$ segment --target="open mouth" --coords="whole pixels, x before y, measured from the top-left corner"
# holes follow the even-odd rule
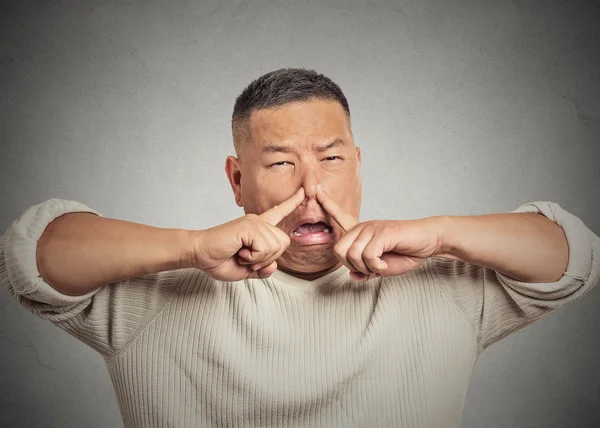
[[[293,235],[298,237],[304,235],[314,233],[332,233],[332,227],[325,223],[320,221],[316,223],[305,223],[299,226],[293,231]]]
[[[322,244],[327,244],[331,245],[335,240],[335,234],[333,228],[328,224],[321,221],[313,223],[304,223],[298,226],[290,235],[292,241],[297,245],[306,246]]]

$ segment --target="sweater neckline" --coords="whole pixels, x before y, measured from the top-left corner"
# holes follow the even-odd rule
[[[291,288],[295,290],[307,292],[316,292],[324,286],[334,286],[341,280],[345,278],[349,278],[349,270],[345,265],[341,265],[339,268],[321,277],[311,280],[302,279],[291,275],[278,269],[271,274],[271,278],[283,285],[283,288]]]

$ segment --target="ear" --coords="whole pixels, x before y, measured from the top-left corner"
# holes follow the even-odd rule
[[[360,147],[355,147],[355,150],[357,155],[359,166],[361,165],[361,152]]]
[[[228,156],[226,160],[225,167],[225,171],[229,181],[235,197],[235,202],[239,207],[243,207],[242,201],[241,178],[241,172],[239,163],[238,159],[232,156]]]

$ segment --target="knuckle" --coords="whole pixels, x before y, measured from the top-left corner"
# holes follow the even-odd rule
[[[253,249],[258,253],[262,254],[269,251],[270,245],[263,239],[257,239],[253,244]]]
[[[274,253],[278,251],[280,247],[280,244],[278,240],[274,239],[270,239],[269,242],[269,251],[272,253]]]
[[[366,248],[362,255],[364,259],[369,260],[375,260],[377,257],[377,255],[375,251],[367,249]]]
[[[352,248],[348,250],[347,255],[348,259],[355,261],[362,260],[362,254],[358,251]]]
[[[291,241],[288,235],[280,229],[276,227],[274,231],[279,245],[279,249],[280,249],[285,246],[286,248],[291,242]]]
[[[362,259],[362,254],[363,252],[361,248],[354,244],[348,248],[347,253],[349,258],[356,259]]]
[[[382,233],[386,235],[391,234],[395,232],[395,228],[391,225],[389,224],[385,224],[382,229]]]
[[[281,245],[278,241],[273,243],[270,246],[269,256],[272,257],[279,252],[281,248]]]
[[[270,239],[269,244],[269,248],[271,252],[271,253],[275,253],[279,251],[281,247],[281,244],[279,240],[275,238],[276,239]]]

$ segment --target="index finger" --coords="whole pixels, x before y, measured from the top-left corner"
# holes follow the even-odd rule
[[[345,211],[322,189],[319,184],[317,187],[317,198],[326,210],[342,228],[346,232],[360,222],[350,214]]]
[[[304,188],[300,187],[297,192],[285,201],[280,204],[275,206],[259,215],[258,217],[270,224],[275,226],[291,213],[301,204],[305,197]]]

